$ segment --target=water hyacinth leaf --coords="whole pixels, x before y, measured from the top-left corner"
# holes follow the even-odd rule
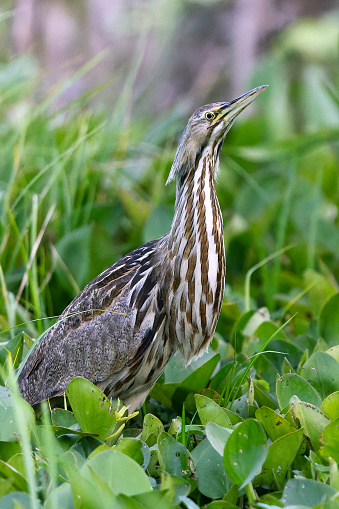
[[[65,409],[59,408],[54,408],[52,411],[51,416],[52,424],[55,426],[62,427],[66,427],[68,428],[78,423],[73,413]]]
[[[74,500],[76,500],[80,508],[83,504],[86,507],[99,507],[103,509],[108,509],[113,506],[116,500],[116,496],[108,484],[99,476],[95,470],[88,471],[88,469],[82,473],[82,471],[75,473],[73,472],[69,473],[69,479],[71,486]]]
[[[217,424],[226,428],[232,428],[231,422],[228,416],[220,406],[208,397],[196,393],[195,398],[196,406],[201,423],[205,425],[210,422],[213,422]]]
[[[143,429],[141,435],[141,440],[145,441],[150,446],[154,446],[160,433],[164,431],[164,427],[162,422],[155,416],[151,414],[148,414],[144,416]]]
[[[206,435],[208,440],[215,450],[222,456],[223,456],[225,445],[229,437],[233,431],[224,427],[220,426],[213,422],[209,422],[206,427]]]
[[[299,449],[303,439],[303,430],[299,429],[281,437],[274,441],[268,448],[268,454],[263,466],[260,478],[261,484],[265,483],[272,484],[276,481],[281,485],[286,475],[288,469],[290,469],[293,461]]]
[[[219,453],[215,450],[207,439],[205,439],[192,450],[192,458],[198,480],[198,490],[204,495],[213,499],[225,497],[224,496],[230,488],[231,484],[222,465],[223,461]]]
[[[338,362],[339,362],[339,345],[335,345],[324,352],[330,355]]]
[[[320,407],[322,401],[319,395],[315,389],[305,379],[298,375],[293,373],[284,375],[277,380],[276,387],[276,392],[279,404],[279,408],[282,409],[289,405],[290,400],[292,396],[296,395],[300,400],[310,403],[316,406]]]
[[[339,294],[338,292],[326,301],[321,310],[318,323],[319,325],[319,336],[325,339],[325,340],[329,346],[334,346],[339,344]]]
[[[239,485],[240,489],[252,481],[255,476],[260,473],[263,464],[268,454],[267,442],[267,438],[262,426],[259,422],[253,419],[248,419],[239,424],[227,441],[225,446],[223,459],[226,472],[231,481],[235,484]]]
[[[242,420],[248,418],[249,414],[249,408],[248,397],[246,393],[245,393],[234,401],[231,408],[232,412],[239,416]]]
[[[21,491],[28,491],[28,486],[27,482],[25,478],[18,470],[7,463],[1,460],[0,461],[0,478],[9,479],[11,480],[12,487]],[[1,505],[0,503],[0,507],[2,507]]]
[[[150,491],[152,490],[151,484],[147,476],[141,467],[130,457],[115,449],[110,449],[99,453],[88,459],[82,467],[80,471],[81,476],[91,482],[95,485],[98,477],[104,482],[116,496],[121,493],[130,496]]]
[[[17,410],[20,405],[20,412],[24,420],[24,425],[29,429],[33,426],[34,420],[34,412],[30,405],[24,400],[20,398],[14,398],[11,392],[4,387],[0,386],[0,441],[13,441],[17,440],[20,433],[20,426],[17,421]]]
[[[262,407],[257,410],[255,414],[256,419],[261,423],[264,428],[266,433],[271,440],[274,441],[281,437],[290,433],[294,432],[296,428],[289,422],[286,419],[270,408],[266,407]]]
[[[175,440],[172,436],[165,432],[162,432],[158,438],[158,450],[159,462],[162,469],[171,474],[181,477],[187,474],[190,470],[189,460],[190,454],[187,448],[183,445]]]
[[[318,391],[323,399],[335,391],[339,389],[339,363],[330,355],[324,352],[315,352],[306,362],[302,368],[301,374],[305,379],[311,383],[314,388]]]
[[[74,509],[74,501],[71,486],[70,484],[65,482],[49,493],[49,494],[46,500],[46,509],[55,509],[55,507],[61,507],[64,509]]]
[[[154,385],[149,394],[149,395],[155,399],[163,405],[173,410],[173,396],[175,392],[179,386],[179,383],[159,383],[159,382]]]
[[[289,361],[286,357],[284,357],[281,370],[282,374],[285,375],[291,373],[295,373],[295,371]]]
[[[128,456],[144,468],[147,468],[150,459],[150,455],[149,448],[140,440],[136,438],[128,437],[122,437],[114,448]]]
[[[223,408],[223,410],[227,415],[229,417],[230,421],[233,426],[244,420],[240,415],[238,415],[232,411],[227,408]]]
[[[339,418],[339,391],[336,391],[325,398],[323,402],[322,401],[321,409],[330,419],[334,420],[338,418]]]
[[[314,405],[302,401],[298,401],[292,404],[294,416],[299,419],[300,423],[304,430],[304,434],[310,438],[314,450],[318,450],[320,446],[320,437],[321,433],[331,421],[325,414],[321,412],[319,408]]]
[[[182,381],[174,393],[172,399],[172,404],[174,409],[181,412],[182,405],[186,398],[190,393],[195,393],[201,390],[206,388],[213,373],[220,359],[220,355],[216,354]]]
[[[265,406],[274,409],[278,408],[277,407],[277,401],[275,397],[274,397],[270,394],[260,385],[255,381],[254,382],[254,398],[257,403],[260,407]]]
[[[24,338],[23,333],[20,333],[6,343],[0,346],[0,365],[4,365],[10,355],[13,363],[13,367],[16,368],[21,360],[23,345]]]
[[[104,440],[112,434],[116,425],[116,416],[110,401],[99,389],[86,379],[81,377],[76,377],[68,384],[66,392],[75,417],[83,432],[93,433],[98,435],[100,440]]]
[[[135,501],[139,504],[137,507],[139,509],[146,509],[150,508],[163,509],[173,509],[173,501],[171,495],[168,490],[158,492],[154,490],[153,491],[140,494],[133,497],[133,499],[128,499]],[[120,506],[124,508],[126,506]]]
[[[17,441],[9,441],[7,442],[1,441],[0,454],[0,459],[6,462],[7,460],[16,454],[17,454],[22,451],[21,450],[21,445],[19,440],[15,440]]]
[[[339,463],[339,450],[338,446],[339,436],[339,418],[338,418],[326,426],[326,427],[321,434],[320,439],[320,449],[319,451],[322,457],[328,461],[330,457],[335,461]]]
[[[27,493],[17,491],[13,491],[1,497],[0,503],[1,501],[1,509],[23,509],[32,507],[31,502],[32,502],[31,495]],[[42,508],[41,502],[37,502],[36,508],[38,509]]]
[[[287,506],[291,505],[294,506],[303,505],[310,508],[320,504],[326,496],[330,497],[336,495],[336,490],[330,486],[326,484],[315,481],[316,480],[295,478],[290,480],[289,480],[284,489],[281,501]]]

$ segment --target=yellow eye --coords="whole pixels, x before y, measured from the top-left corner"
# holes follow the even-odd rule
[[[215,113],[213,111],[209,111],[205,113],[205,118],[210,121],[214,119],[215,117]]]

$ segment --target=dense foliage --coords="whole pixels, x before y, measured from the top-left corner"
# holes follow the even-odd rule
[[[131,119],[131,94],[124,90],[111,114],[88,110],[85,97],[53,116],[48,111],[60,88],[35,107],[29,98],[38,76],[28,56],[2,64],[0,86],[0,203],[1,207],[0,270],[1,383],[0,392],[0,508],[170,508],[300,507],[336,508],[339,504],[338,439],[339,409],[339,218],[339,105],[337,63],[325,52],[313,55],[301,35],[311,27],[299,27],[282,35],[278,46],[256,71],[252,86],[268,83],[271,87],[257,100],[251,116],[238,119],[228,136],[222,154],[217,190],[224,218],[227,265],[227,287],[220,320],[209,352],[185,369],[179,357],[173,359],[138,415],[128,416],[122,403],[110,402],[85,379],[73,379],[67,390],[68,401],[51,410],[46,403],[34,411],[19,395],[13,373],[35,340],[89,280],[131,249],[168,231],[173,213],[175,187],[164,186],[175,152],[175,138],[190,112],[167,111],[159,119]],[[326,40],[323,24],[312,28],[320,30],[319,41]]]

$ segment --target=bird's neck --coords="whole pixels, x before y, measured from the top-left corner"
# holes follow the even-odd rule
[[[169,237],[169,252],[173,273],[174,308],[176,308],[177,322],[182,325],[177,327],[176,335],[186,361],[188,361],[206,347],[213,333],[220,310],[224,288],[225,262],[223,240],[223,228],[222,217],[215,189],[214,178],[214,170],[217,162],[211,153],[206,150],[201,155],[197,165],[177,185],[177,195],[175,213]],[[191,341],[183,340],[182,334],[191,336]]]
[[[180,254],[180,246],[183,248],[188,243],[192,243],[192,237],[200,246],[206,246],[208,242],[214,242],[214,234],[216,228],[222,231],[222,217],[219,204],[216,193],[214,180],[215,174],[215,168],[219,165],[218,157],[214,158],[215,154],[209,152],[205,149],[198,161],[197,166],[188,171],[186,175],[177,181],[176,202],[175,211],[170,234],[173,244],[177,246],[178,252]]]

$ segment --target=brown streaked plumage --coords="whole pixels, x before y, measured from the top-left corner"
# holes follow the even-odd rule
[[[72,377],[82,376],[90,380],[109,396],[122,399],[133,410],[140,405],[174,353],[179,350],[187,363],[207,348],[212,337],[219,317],[224,291],[225,265],[222,217],[215,190],[214,181],[219,165],[219,152],[227,133],[237,115],[267,87],[263,85],[230,102],[209,104],[200,108],[192,115],[182,135],[167,183],[173,180],[177,180],[175,212],[170,232],[162,238],[149,242],[128,254],[90,282],[70,304],[32,352],[20,371],[18,379],[20,392],[31,405],[63,393]]]

